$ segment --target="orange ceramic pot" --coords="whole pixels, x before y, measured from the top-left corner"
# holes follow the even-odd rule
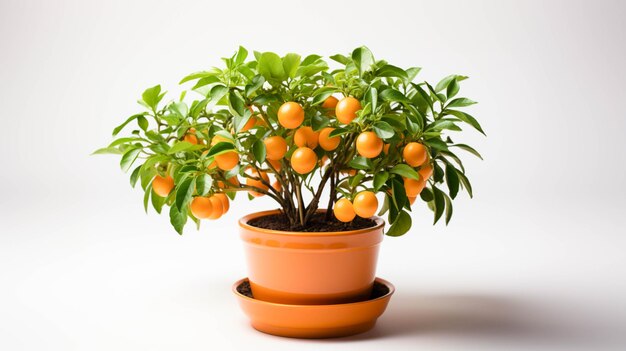
[[[251,219],[278,213],[278,210],[253,213],[239,220],[241,238],[244,244],[248,267],[250,286],[256,299],[269,302],[301,305],[346,303],[364,300],[369,297],[375,278],[378,250],[383,237],[384,220],[375,216],[376,226],[365,229],[341,232],[287,232],[258,228],[247,224]]]

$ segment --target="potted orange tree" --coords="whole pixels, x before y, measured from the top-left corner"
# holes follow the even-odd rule
[[[185,91],[178,99],[167,101],[159,84],[144,91],[139,102],[145,108],[114,129],[113,136],[132,125],[133,131],[95,152],[121,154],[120,168],[130,172],[131,186],[141,183],[146,211],[150,205],[160,214],[167,206],[171,224],[180,235],[187,221],[216,220],[229,210],[230,204],[241,193],[250,200],[265,195],[277,203],[278,209],[252,213],[242,218],[239,223],[248,261],[249,276],[235,287],[256,328],[275,334],[295,336],[336,336],[366,330],[383,310],[393,289],[391,284],[375,278],[378,248],[383,236],[384,221],[375,215],[387,214],[387,236],[401,236],[411,228],[411,208],[419,198],[433,211],[435,223],[444,216],[446,224],[452,216],[452,201],[463,188],[472,196],[472,188],[456,150],[465,150],[479,157],[478,152],[468,145],[453,142],[447,131],[458,132],[464,124],[484,133],[476,119],[460,109],[476,102],[464,97],[458,97],[459,83],[468,77],[457,75],[448,76],[434,86],[426,82],[416,82],[419,67],[403,69],[373,57],[366,47],[357,48],[348,56],[338,54],[329,57],[338,64],[333,70],[320,55],[301,56],[291,53],[282,57],[272,52],[256,52],[250,60],[247,49],[240,47],[232,57],[224,58],[225,66],[191,74],[182,79],[181,84],[189,84],[198,97],[188,103]],[[328,322],[343,312],[332,308],[353,308],[358,305],[370,312],[347,310],[349,315],[359,315],[367,320]],[[271,308],[284,308],[298,306],[300,310],[288,310],[295,315],[282,323],[270,320],[276,315]],[[382,286],[382,297],[370,299],[377,285]],[[359,303],[371,300],[380,302],[369,307]],[[310,325],[313,314],[320,324]],[[302,306],[309,306],[304,318]],[[323,306],[334,306],[322,313]]]

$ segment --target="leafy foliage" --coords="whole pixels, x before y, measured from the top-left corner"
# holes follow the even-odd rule
[[[254,52],[252,56],[241,46],[232,56],[224,59],[225,67],[192,73],[181,80],[180,84],[188,84],[198,98],[189,101],[185,92],[180,99],[164,102],[165,93],[159,85],[146,89],[139,100],[145,111],[131,116],[113,130],[114,137],[124,130],[129,132],[94,154],[108,153],[121,155],[120,167],[125,171],[131,171],[131,186],[139,183],[145,192],[144,206],[151,204],[158,213],[167,205],[172,225],[180,234],[188,218],[200,223],[189,208],[193,197],[224,193],[232,199],[241,191],[270,196],[279,204],[293,225],[304,224],[317,209],[324,189],[329,189],[328,216],[337,199],[344,197],[352,200],[359,191],[367,190],[383,194],[385,201],[379,214],[387,213],[391,227],[387,234],[394,236],[404,235],[411,226],[411,205],[415,198],[407,195],[409,181],[424,182],[418,197],[433,211],[435,224],[444,214],[447,224],[452,214],[452,201],[463,188],[472,196],[472,188],[456,150],[461,149],[481,158],[472,146],[454,143],[447,133],[461,131],[461,125],[468,125],[484,135],[484,130],[474,117],[459,109],[476,104],[470,98],[458,97],[461,83],[467,76],[449,75],[433,86],[426,82],[416,82],[420,67],[403,69],[376,58],[366,47],[358,47],[349,55],[336,54],[330,57],[339,67],[334,69],[319,55],[302,56],[292,53],[283,56],[270,52]],[[297,102],[305,112],[302,127],[310,127],[312,134],[295,135],[299,130],[285,128],[279,121],[279,111],[285,102]],[[300,174],[291,165],[303,161],[292,157],[302,135],[313,135],[312,148],[317,159],[311,172]],[[354,97],[361,103],[351,123],[340,123],[327,104],[334,98]],[[364,131],[372,131],[384,144],[384,151],[373,157],[363,157],[357,149],[357,139]],[[409,165],[403,155],[404,146],[413,142],[425,145],[427,152],[427,160],[417,166]],[[285,155],[274,161],[275,147],[264,142],[271,136],[283,137],[289,147]],[[152,181],[157,176],[173,178],[174,188],[164,196],[158,195]],[[329,127],[335,129],[325,136],[340,139],[335,149],[324,148],[318,133]],[[231,168],[222,166],[220,156],[235,158],[237,164]],[[303,191],[311,192],[312,200],[304,204]],[[271,183],[267,173],[276,181]],[[433,175],[427,173],[429,166]]]

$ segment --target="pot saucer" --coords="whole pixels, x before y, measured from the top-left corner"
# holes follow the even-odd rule
[[[396,289],[392,284],[380,278],[376,278],[375,285],[372,295],[369,299],[357,302],[337,304],[315,305],[295,305],[275,303],[254,299],[246,287],[249,286],[248,279],[244,278],[236,282],[232,289],[244,313],[249,317],[254,328],[265,333],[279,336],[297,338],[327,338],[348,336],[364,332],[372,328],[375,324],[378,317],[383,314],[391,297]]]

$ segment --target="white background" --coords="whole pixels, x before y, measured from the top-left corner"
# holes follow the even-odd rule
[[[347,349],[498,350],[605,350],[626,348],[626,272],[624,115],[626,44],[625,5],[619,2],[539,1],[403,1],[235,1],[231,2],[25,1],[0,1],[0,103],[2,123],[0,143],[0,350],[292,350]],[[422,66],[421,78],[434,82],[452,72],[472,77],[462,84],[461,94],[481,102],[469,111],[483,123],[488,138],[469,130],[460,139],[476,146],[485,156],[484,163],[467,156],[467,168],[475,190],[475,199],[459,196],[451,225],[431,227],[431,215],[425,207],[415,212],[413,229],[403,238],[385,238],[379,263],[379,275],[396,284],[397,292],[374,331],[342,340],[304,341],[273,337],[252,331],[230,292],[231,283],[247,274],[235,222],[245,213],[275,206],[267,200],[238,201],[227,216],[196,231],[190,226],[181,238],[170,228],[167,216],[143,213],[141,191],[130,188],[114,157],[87,155],[109,142],[111,128],[141,108],[134,102],[145,88],[161,82],[168,91],[179,92],[178,80],[186,74],[220,64],[219,57],[231,55],[239,44],[261,51],[331,54],[345,53],[362,44],[397,66]]]

